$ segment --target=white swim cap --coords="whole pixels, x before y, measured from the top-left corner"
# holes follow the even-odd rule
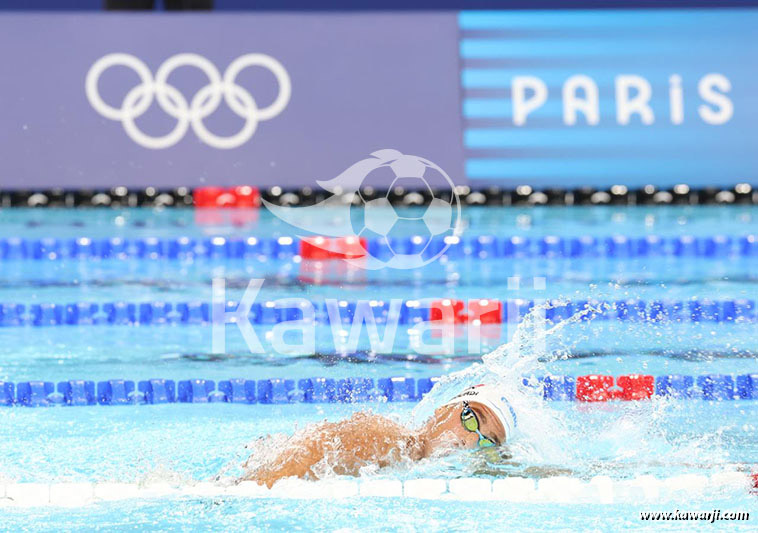
[[[505,438],[504,442],[510,440],[514,434],[517,423],[517,418],[515,412],[504,396],[498,391],[497,387],[490,385],[480,384],[466,389],[461,393],[442,405],[446,406],[466,401],[479,403],[489,408],[502,424],[505,431]]]

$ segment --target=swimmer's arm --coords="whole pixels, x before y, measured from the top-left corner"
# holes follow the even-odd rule
[[[288,477],[295,477],[302,478],[311,472],[311,467],[319,461],[322,456],[315,447],[313,440],[300,443],[295,443],[282,451],[272,460],[255,467],[243,475],[242,480],[252,480],[260,484],[264,484],[270,488],[277,480]],[[255,458],[251,457],[245,465],[246,468]]]
[[[352,418],[339,423],[325,423],[290,439],[287,446],[275,459],[254,468],[242,478],[246,480],[252,480],[270,487],[281,478],[293,477],[317,479],[320,475],[314,471],[314,466],[325,460],[326,466],[339,475],[357,475],[361,467],[372,465],[383,467],[398,461],[404,456],[411,458],[419,454],[415,436],[401,426],[385,418],[357,412]]]

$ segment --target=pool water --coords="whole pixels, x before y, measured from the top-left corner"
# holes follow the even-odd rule
[[[483,325],[481,354],[511,342],[482,368],[480,354],[471,352],[464,329],[458,332],[453,353],[418,355],[411,348],[414,336],[401,326],[390,354],[373,354],[367,338],[360,338],[358,357],[339,353],[328,325],[316,326],[316,354],[250,354],[236,326],[227,326],[226,354],[211,354],[211,328],[208,324],[0,326],[0,382],[104,380],[272,378],[425,377],[453,375],[458,385],[484,372],[538,376],[604,374],[692,375],[758,373],[755,321],[690,321],[576,320],[561,323],[536,346],[527,340],[545,332],[529,324]],[[320,302],[326,299],[525,299],[552,301],[756,300],[755,256],[668,256],[652,257],[534,257],[446,258],[414,270],[361,271],[331,264],[316,268],[299,258],[213,259],[0,259],[0,303],[211,302],[211,278],[227,278],[227,299],[239,300],[249,278],[265,278],[259,301],[294,296]],[[412,402],[366,403],[243,405],[221,403],[0,409],[0,482],[132,482],[165,481],[178,485],[239,475],[249,450],[244,446],[267,434],[287,434],[314,421],[340,419],[364,408],[408,422],[421,419],[430,406]],[[364,474],[368,478],[542,477],[553,471],[587,479],[600,474],[623,480],[648,474],[662,478],[691,473],[708,475],[736,469],[749,472],[758,461],[757,401],[658,398],[640,402],[547,402],[521,391],[520,432],[509,448],[510,460],[493,461],[470,452]],[[720,509],[758,512],[755,496],[739,490],[733,494],[701,495],[649,508],[629,502],[609,504],[556,504],[493,502],[442,502],[396,498],[354,498],[340,501],[189,497],[103,502],[76,509],[2,507],[2,524],[9,529],[49,529],[65,521],[71,529],[102,529],[353,530],[475,530],[483,523],[521,530],[589,529],[606,530],[640,527],[639,511]],[[464,237],[480,235],[540,237],[551,236],[744,236],[758,233],[758,209],[748,206],[715,207],[465,208]],[[0,239],[80,238],[275,237],[295,233],[264,211],[235,223],[202,223],[194,210],[96,209],[0,210]],[[268,348],[266,324],[254,328]],[[749,527],[750,523],[724,523],[709,527]],[[682,527],[658,522],[655,529]],[[544,289],[532,282],[544,277]]]

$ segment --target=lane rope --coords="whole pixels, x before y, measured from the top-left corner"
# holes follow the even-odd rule
[[[330,324],[329,308],[349,325],[358,307],[369,306],[364,310],[372,313],[376,323],[381,325],[396,320],[398,324],[413,325],[423,322],[436,321],[441,323],[489,325],[507,323],[517,323],[537,305],[546,303],[545,318],[555,323],[568,319],[577,313],[587,311],[581,321],[606,321],[610,320],[651,323],[752,323],[758,320],[755,300],[741,298],[718,300],[705,299],[681,300],[577,300],[485,299],[477,298],[466,301],[448,298],[440,299],[398,300],[392,314],[392,301],[374,300],[362,302],[332,299],[312,301],[302,300],[280,305],[276,301],[256,302],[251,305],[248,319],[255,325],[268,325],[300,320],[309,321],[311,308],[313,324]],[[212,303],[195,301],[175,302],[148,302],[79,302],[63,304],[55,303],[0,303],[0,327],[35,327],[105,325],[140,326],[207,325],[213,320]],[[239,302],[229,301],[217,309],[217,316],[237,313]]]
[[[315,237],[302,240],[293,236],[232,238],[223,237],[129,238],[25,238],[13,237],[0,239],[0,261],[34,260],[43,261],[72,260],[203,260],[216,261],[239,260],[323,260],[338,259],[345,256],[360,257],[368,253],[379,259],[389,259],[394,254],[441,254],[449,259],[548,258],[597,258],[622,259],[666,257],[675,258],[751,258],[758,257],[758,235],[663,236],[657,235],[637,236],[615,235],[606,237],[584,236],[545,236],[541,237],[480,235],[438,239],[415,235],[406,237],[361,239],[353,237],[335,238]],[[318,239],[325,241],[319,246],[311,246],[309,242]]]
[[[141,484],[112,482],[80,483],[0,483],[0,507],[79,507],[97,503],[141,499],[172,498],[207,498],[290,499],[403,498],[464,501],[496,501],[530,503],[594,504],[651,503],[681,500],[722,499],[743,492],[753,491],[755,487],[750,476],[738,471],[726,471],[709,474],[685,474],[664,478],[644,474],[631,479],[616,479],[600,475],[587,480],[568,476],[558,476],[539,479],[510,477],[492,480],[485,478],[423,478],[406,480],[392,479],[348,479],[340,478],[316,481],[306,481],[292,478],[279,481],[270,489],[249,481],[230,486],[206,482],[176,486],[166,483]]]
[[[0,207],[152,207],[245,208],[258,209],[262,198],[277,205],[308,206],[322,201],[331,195],[323,190],[306,187],[298,189],[284,189],[276,185],[263,190],[249,185],[218,186],[163,188],[154,187],[132,188],[121,186],[98,190],[84,189],[0,190]],[[731,187],[692,187],[684,183],[663,189],[650,184],[635,189],[618,183],[601,189],[590,187],[567,189],[554,188],[536,189],[528,185],[519,185],[511,189],[495,185],[479,188],[461,185],[455,187],[456,194],[464,206],[562,206],[585,205],[593,206],[672,205],[758,205],[758,190],[749,183],[739,183]],[[410,207],[424,204],[432,198],[448,198],[452,190],[407,190],[401,187],[386,189],[365,187],[359,190],[364,202],[385,197],[391,205]],[[356,200],[352,193],[341,194],[344,204]]]
[[[116,379],[96,382],[89,380],[72,380],[57,382],[33,380],[15,383],[0,381],[0,406],[42,407],[59,405],[76,406],[187,403],[284,404],[303,403],[416,402],[425,396],[440,379],[436,377],[418,378],[396,376],[385,378],[354,377],[338,379],[322,377],[292,379],[282,378],[256,380],[240,378],[226,380],[194,379],[178,380],[164,379],[134,380]],[[595,374],[579,376],[533,376],[521,378],[523,385],[540,391],[545,400],[591,402],[650,400],[656,397],[711,401],[758,400],[758,373],[733,376],[728,374],[709,374],[697,376],[672,374],[658,376],[635,374],[616,376]]]

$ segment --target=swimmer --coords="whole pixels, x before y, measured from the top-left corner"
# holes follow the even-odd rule
[[[327,464],[333,472],[339,475],[358,475],[361,468],[372,466],[381,468],[406,461],[417,461],[428,457],[442,455],[461,448],[492,448],[511,440],[516,426],[516,415],[506,399],[492,385],[478,385],[469,388],[435,410],[434,414],[418,429],[409,429],[385,417],[363,412],[355,413],[351,418],[338,422],[324,422],[308,427],[289,438],[286,447],[271,459],[258,464],[259,458],[252,455],[244,465],[247,471],[241,480],[251,480],[270,487],[280,479],[291,477],[318,480],[319,465]]]

